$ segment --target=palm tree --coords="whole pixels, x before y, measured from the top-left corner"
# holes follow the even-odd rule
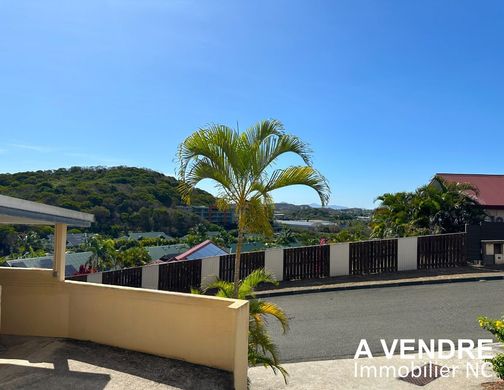
[[[483,208],[478,204],[473,195],[477,195],[477,189],[468,183],[457,183],[447,182],[438,176],[431,184],[421,186],[414,192],[385,193],[376,199],[382,202],[379,207],[375,209],[371,220],[372,236],[377,238],[411,236],[411,235],[452,233],[464,231],[465,224],[476,224],[484,220],[485,216]]]
[[[478,189],[469,183],[448,182],[440,177],[436,177],[432,184],[421,187],[417,189],[416,193],[421,201],[417,214],[420,219],[414,223],[430,230],[434,234],[459,232],[464,230],[466,224],[476,224],[484,220],[485,216],[484,209],[476,202],[475,197],[478,193]]]
[[[95,235],[89,239],[88,248],[92,253],[91,257],[88,261],[88,265],[92,268],[96,270],[101,270],[113,267],[114,269],[117,265],[117,256],[114,245],[114,241],[110,239],[103,239],[100,235]]]
[[[370,225],[372,229],[371,235],[373,238],[396,237],[400,237],[409,235],[415,230],[411,223],[413,216],[412,202],[414,199],[413,193],[401,192],[396,193],[385,193],[376,199],[381,202],[380,206],[374,211]]]
[[[263,233],[270,236],[272,230],[270,222],[272,218],[273,205],[271,191],[293,185],[303,185],[313,188],[319,195],[322,205],[326,205],[329,198],[330,191],[326,179],[312,167],[310,148],[297,137],[285,133],[282,123],[276,120],[262,120],[242,133],[224,125],[210,125],[195,132],[182,142],[178,151],[180,185],[179,190],[184,201],[190,203],[191,194],[198,183],[207,178],[215,182],[219,192],[218,206],[222,211],[233,206],[237,217],[238,231],[234,278],[234,297],[238,296],[240,261],[241,250],[245,233]],[[273,169],[280,156],[291,153],[299,156],[304,161],[304,165],[288,167],[284,169]]]
[[[286,383],[287,372],[280,364],[277,346],[273,342],[267,331],[266,326],[268,317],[276,319],[280,323],[283,333],[287,332],[289,328],[288,323],[288,318],[281,308],[271,302],[267,302],[257,299],[255,293],[255,288],[261,283],[270,283],[277,285],[278,283],[274,277],[263,269],[256,269],[239,283],[237,298],[249,300],[249,328],[248,357],[249,365],[253,366],[260,365],[272,368],[275,374],[279,372],[282,374]],[[231,298],[236,296],[234,292],[234,283],[229,282],[222,280],[218,280],[208,285],[203,291],[196,290],[192,290],[193,293],[206,293],[210,290],[217,290],[215,295],[219,297]]]

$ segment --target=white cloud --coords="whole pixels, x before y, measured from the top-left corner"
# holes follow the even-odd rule
[[[86,153],[74,152],[65,152],[64,155],[68,157],[72,157],[77,159],[84,160],[84,165],[101,165],[110,166],[123,165],[127,165],[125,161],[123,160],[111,157],[103,157],[96,155]]]
[[[50,147],[41,145],[37,145],[21,144],[13,143],[15,144],[9,144],[9,146],[20,149],[24,149],[38,152],[43,153],[47,153],[56,150],[55,148]]]

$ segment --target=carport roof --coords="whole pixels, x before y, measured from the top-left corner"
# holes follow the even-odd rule
[[[54,225],[58,223],[72,226],[85,227],[89,227],[94,220],[94,215],[90,214],[48,205],[7,196],[0,195],[0,224],[16,224],[39,225]]]

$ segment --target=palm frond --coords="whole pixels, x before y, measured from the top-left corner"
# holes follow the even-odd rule
[[[288,384],[288,377],[289,375],[286,369],[277,363],[271,358],[257,352],[256,352],[249,356],[250,360],[252,360],[256,363],[252,366],[263,365],[265,368],[270,367],[276,375],[277,371],[281,373],[283,377],[285,384]]]
[[[276,286],[278,282],[272,274],[268,272],[261,268],[262,269],[257,269],[250,273],[241,283],[239,288],[239,292],[240,296],[245,297],[249,297],[254,296],[254,289],[261,283],[270,283]]]
[[[280,323],[282,327],[283,333],[286,333],[289,329],[289,324],[288,318],[284,311],[277,305],[271,302],[259,301],[259,313],[263,315],[268,315],[273,317],[277,319]]]
[[[209,290],[213,290],[216,289],[217,291],[216,296],[221,297],[232,298],[233,296],[233,292],[234,288],[233,283],[218,279],[218,280],[208,284],[203,291],[205,293],[209,291]]]
[[[271,236],[273,232],[271,224],[271,221],[273,217],[273,205],[269,202],[270,198],[268,195],[267,197],[262,199],[267,199],[265,203],[258,197],[251,198],[245,205],[243,212],[243,220],[244,230],[250,233],[261,233],[267,236]]]
[[[302,185],[307,186],[315,190],[318,194],[323,206],[328,204],[330,194],[330,190],[326,179],[320,173],[310,166],[295,166],[276,170],[271,174],[270,179],[266,185],[264,191],[269,192],[285,187],[293,185]]]

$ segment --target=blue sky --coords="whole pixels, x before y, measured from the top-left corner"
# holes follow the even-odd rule
[[[173,175],[176,147],[190,132],[210,122],[247,126],[262,118],[278,118],[288,131],[302,137],[313,148],[315,165],[330,180],[333,204],[369,207],[380,193],[412,189],[427,182],[435,172],[504,173],[504,3],[497,1],[280,1],[157,1],[151,0],[91,1],[39,1],[5,0],[0,2],[0,173],[85,165],[126,165],[146,167]],[[311,190],[294,188],[275,193],[276,200],[302,204],[318,200]],[[284,165],[298,161],[288,158]],[[211,189],[208,182],[202,188]]]

